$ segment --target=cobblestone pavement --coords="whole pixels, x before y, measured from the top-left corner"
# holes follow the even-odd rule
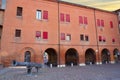
[[[79,66],[70,67],[60,68],[44,68],[40,69],[38,73],[37,73],[34,68],[32,71],[32,74],[31,75],[27,75],[26,70],[26,68],[5,68],[1,70],[0,71],[0,80],[120,80],[120,64],[105,64],[103,65],[93,65],[81,67]]]

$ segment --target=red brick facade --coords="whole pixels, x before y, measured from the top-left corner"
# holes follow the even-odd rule
[[[27,54],[30,55],[30,61],[33,62],[44,63],[44,54],[48,54],[48,58],[47,65],[52,64],[55,66],[60,66],[71,65],[73,62],[73,65],[97,64],[106,63],[114,63],[119,57],[119,47],[120,45],[119,40],[120,42],[119,37],[118,22],[117,15],[111,12],[96,9],[71,3],[53,0],[28,0],[30,1],[24,0],[7,0],[6,7],[4,15],[4,21],[2,30],[1,45],[0,56],[1,54],[1,63],[7,65],[12,62],[12,60],[22,61],[26,61],[25,58]],[[115,57],[116,55],[117,59]]]

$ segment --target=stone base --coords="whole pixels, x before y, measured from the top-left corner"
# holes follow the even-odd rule
[[[81,63],[81,64],[78,65],[80,66],[86,66],[86,64],[85,63]]]
[[[96,65],[101,65],[103,63],[101,62],[96,62]]]
[[[67,67],[64,65],[59,65],[56,67]]]
[[[115,64],[115,61],[112,61],[109,63],[114,64]]]

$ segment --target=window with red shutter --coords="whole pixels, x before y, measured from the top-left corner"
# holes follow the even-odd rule
[[[99,40],[101,43],[102,39],[102,36],[99,36]]]
[[[61,33],[61,40],[65,40],[65,33]]]
[[[60,13],[60,21],[64,22],[64,14],[62,13]]]
[[[36,36],[37,38],[41,37],[41,32],[40,31],[36,31]]]
[[[97,26],[100,26],[100,19],[97,19]]]
[[[104,42],[106,42],[106,38],[104,36],[103,41]]]
[[[83,17],[81,16],[79,16],[79,24],[83,24]]]
[[[113,37],[112,42],[115,42],[115,39]]]
[[[48,11],[43,11],[43,19],[48,19]]]
[[[84,24],[88,25],[86,24],[88,24],[87,17],[84,17]]]
[[[114,22],[110,21],[110,27],[113,28],[113,23]]]
[[[48,39],[48,32],[43,32],[43,39]]]
[[[70,15],[68,14],[66,14],[66,22],[70,22]]]
[[[101,20],[101,26],[104,27],[104,20]]]

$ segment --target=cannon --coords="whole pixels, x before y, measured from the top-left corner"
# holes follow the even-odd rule
[[[31,74],[32,69],[34,66],[37,71],[38,73],[38,69],[41,68],[42,68],[42,64],[38,63],[30,62],[18,62],[14,60],[13,60],[12,64],[14,65],[12,66],[26,66],[27,70],[27,74]]]

